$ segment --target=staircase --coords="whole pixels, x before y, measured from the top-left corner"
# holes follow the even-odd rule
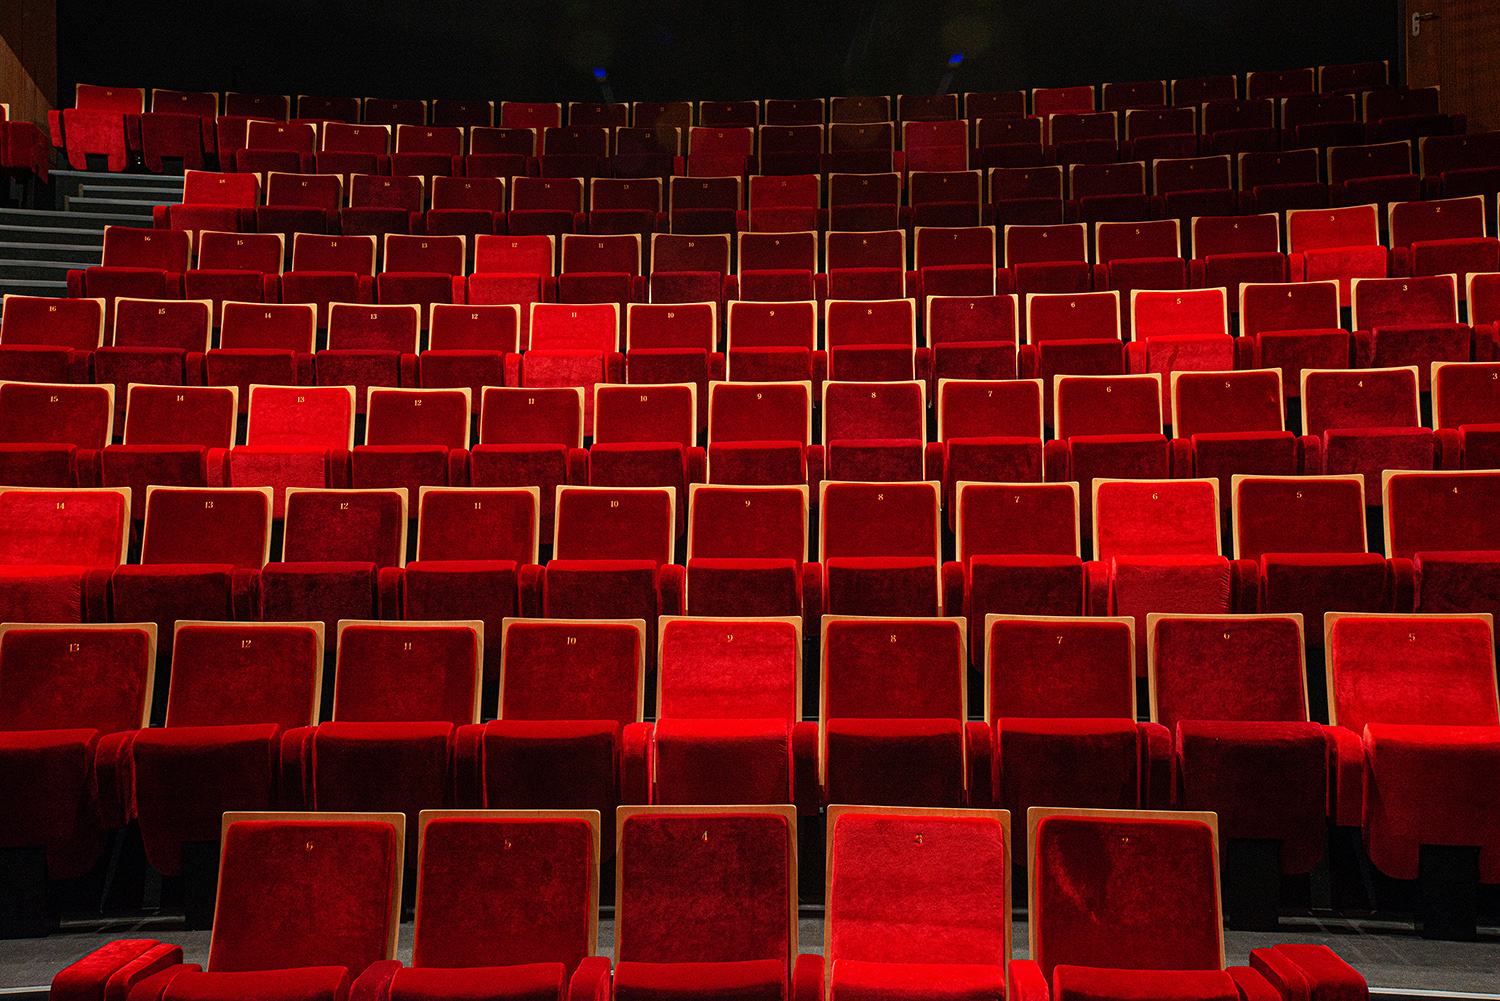
[[[111,225],[151,228],[153,206],[180,202],[183,188],[182,177],[61,170],[49,172],[56,203],[55,209],[0,208],[0,294],[66,296],[66,271],[100,265],[104,227]]]

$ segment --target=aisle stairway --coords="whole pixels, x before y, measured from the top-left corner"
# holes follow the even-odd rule
[[[66,296],[66,271],[100,264],[104,226],[151,227],[153,206],[181,201],[182,183],[181,177],[55,170],[50,173],[56,204],[54,209],[0,208],[0,294]]]

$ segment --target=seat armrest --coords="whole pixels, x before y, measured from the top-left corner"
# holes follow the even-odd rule
[[[824,995],[825,961],[822,955],[801,954],[796,957],[792,981],[792,1001],[823,1001]]]
[[[815,817],[821,807],[821,791],[818,781],[818,725],[813,721],[793,723],[791,732],[792,774],[792,797],[799,817]]]
[[[567,1001],[608,1001],[611,993],[611,971],[609,958],[602,956],[589,956],[582,960],[569,981]]]
[[[1365,758],[1363,741],[1360,735],[1345,727],[1324,725],[1324,733],[1327,744],[1329,787],[1328,816],[1339,826],[1360,828],[1362,820],[1364,768]]]
[[[349,991],[348,1001],[388,1001],[390,993],[390,985],[395,973],[403,967],[398,960],[380,960],[373,963],[352,982]]]
[[[1175,770],[1175,750],[1172,734],[1162,724],[1151,722],[1137,722],[1140,741],[1140,801],[1143,809],[1170,809],[1173,799],[1173,778]]]
[[[994,773],[994,750],[996,742],[989,724],[983,721],[967,721],[965,725],[968,797],[968,806],[972,809],[993,809],[995,804]]]
[[[279,808],[285,810],[305,810],[311,799],[309,795],[309,768],[311,760],[311,745],[316,728],[311,726],[288,729],[282,732],[280,742],[280,767],[278,797]]]
[[[1030,960],[1011,960],[1008,970],[1008,982],[1007,1001],[1050,1001],[1050,989],[1038,963]]]
[[[651,795],[651,778],[654,772],[652,759],[654,726],[649,723],[631,723],[623,728],[621,755],[621,803],[626,804],[649,804]]]

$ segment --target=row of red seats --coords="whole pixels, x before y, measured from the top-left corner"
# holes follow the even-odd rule
[[[424,813],[409,826],[400,815],[232,814],[225,816],[221,887],[207,969],[183,964],[182,948],[148,939],[116,941],[60,972],[52,983],[59,995],[117,993],[136,1001],[167,997],[214,1001],[251,992],[295,999],[374,993],[396,999],[468,997],[586,998],[749,997],[780,1001],[818,1001],[826,996],[1009,996],[1021,1001],[1167,994],[1190,1001],[1321,1000],[1367,992],[1363,978],[1325,946],[1285,945],[1251,950],[1248,966],[1225,968],[1217,860],[1223,836],[1211,814],[1034,810],[1014,826],[1007,811],[887,810],[839,806],[829,821],[828,901],[824,955],[798,954],[796,817],[767,807],[630,808],[613,815],[613,836],[592,811]],[[1031,940],[1028,960],[1011,959],[1012,834],[1029,827],[1040,849],[1028,856]],[[601,843],[617,857],[614,959],[596,956]],[[394,960],[405,863],[419,874],[411,966]],[[414,829],[420,830],[419,859],[402,853]],[[1094,907],[1092,900],[1124,894],[1133,902]],[[339,894],[298,893],[337,883]]]

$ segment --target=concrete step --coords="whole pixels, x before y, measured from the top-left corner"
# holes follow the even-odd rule
[[[65,197],[79,194],[79,189],[85,185],[123,191],[147,190],[154,191],[164,190],[175,196],[179,201],[183,185],[183,178],[145,174],[133,174],[92,171],[54,170],[49,174],[60,205]]]
[[[0,226],[45,227],[68,229],[91,229],[102,233],[103,226],[116,224],[131,226],[141,226],[140,215],[135,213],[109,212],[64,212],[52,210],[0,208]]]
[[[68,270],[89,267],[91,262],[77,261],[24,261],[0,259],[0,280],[25,281],[61,281],[65,283]]]
[[[80,228],[72,226],[26,225],[0,224],[0,241],[18,245],[25,244],[37,246],[58,245],[90,246],[96,249],[102,247],[103,225],[92,228]]]
[[[105,213],[133,217],[144,217],[149,224],[153,206],[149,203],[116,198],[102,198],[68,197],[67,202],[69,213],[88,213],[92,214]]]
[[[4,234],[0,234],[0,259],[11,261],[64,261],[68,262],[87,261],[89,266],[98,265],[102,255],[102,247],[98,244],[73,244],[12,242],[4,240]]]
[[[175,190],[162,188],[105,186],[86,184],[80,187],[74,198],[79,197],[93,199],[110,199],[143,202],[154,204],[174,204],[181,201],[182,193],[180,188]]]
[[[0,295],[8,295],[12,294],[51,297],[67,297],[67,284],[65,278],[53,281],[23,280],[15,280],[0,278]]]

